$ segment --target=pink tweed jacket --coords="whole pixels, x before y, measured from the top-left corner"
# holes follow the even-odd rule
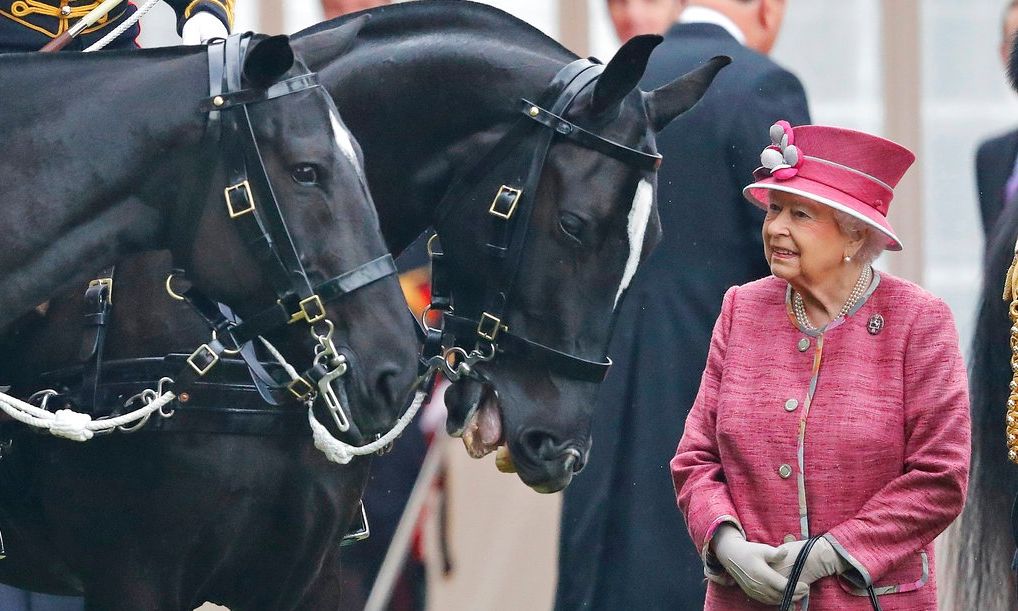
[[[823,534],[854,568],[846,574],[817,581],[801,608],[815,611],[871,609],[862,586],[873,584],[885,611],[936,610],[933,541],[962,510],[968,477],[970,432],[966,374],[951,313],[943,302],[917,286],[886,274],[878,274],[855,310],[813,333],[798,327],[790,313],[787,284],[774,276],[728,290],[715,326],[701,386],[671,466],[678,502],[694,542],[701,553],[709,581],[705,610],[769,609],[745,596],[710,554],[708,545],[717,527],[726,521],[738,525],[749,540],[773,545]]]

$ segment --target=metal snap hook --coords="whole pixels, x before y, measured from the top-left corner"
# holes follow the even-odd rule
[[[435,240],[439,237],[437,231],[429,238],[426,245],[426,249],[429,259],[437,256],[440,257],[444,255],[444,251],[440,252],[436,252],[433,247]]]
[[[173,290],[172,285],[172,281],[176,273],[170,273],[167,277],[165,281],[165,289],[167,293],[172,299],[180,301],[185,301],[185,297],[179,294]]]

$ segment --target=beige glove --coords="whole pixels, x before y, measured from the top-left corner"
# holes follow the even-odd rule
[[[795,601],[800,600],[799,587],[805,587],[807,593],[810,585],[819,579],[843,573],[852,568],[848,561],[837,552],[826,538],[820,538],[813,546],[800,574],[797,585]],[[783,576],[787,578],[790,574],[795,561],[807,541],[798,540],[780,545],[777,549],[786,552],[778,561],[770,564],[774,569]]]
[[[783,576],[772,568],[771,564],[780,564],[788,552],[765,544],[748,542],[737,528],[730,524],[722,524],[716,531],[711,543],[715,556],[748,597],[768,605],[776,605],[780,603],[787,583],[787,574]],[[796,595],[800,598],[808,592],[808,586],[803,586],[796,585]]]
[[[182,45],[195,45],[204,44],[209,40],[215,38],[226,38],[229,33],[226,27],[220,19],[208,11],[197,11],[185,22],[182,28]]]

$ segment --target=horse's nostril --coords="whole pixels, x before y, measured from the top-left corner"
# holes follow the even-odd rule
[[[577,472],[584,467],[584,458],[582,452],[568,442],[564,442],[550,432],[538,430],[530,430],[523,433],[520,438],[520,442],[524,450],[532,460],[540,462],[562,462],[566,471]]]
[[[538,430],[530,430],[525,432],[521,435],[520,442],[527,454],[533,459],[539,461],[546,461],[554,459],[557,452],[555,448],[556,444],[555,438],[547,432]]]

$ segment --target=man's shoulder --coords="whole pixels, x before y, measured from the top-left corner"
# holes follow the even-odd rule
[[[982,140],[978,146],[977,155],[980,157],[987,154],[991,154],[995,155],[1001,152],[1009,149],[1013,151],[1018,145],[1018,129],[1014,129],[1005,133]]]
[[[728,89],[758,90],[760,83],[772,81],[776,78],[798,81],[796,76],[769,57],[742,45],[720,27],[707,24],[676,24],[666,33],[664,41],[652,59],[652,64],[687,72],[715,55],[728,55],[733,61],[718,76],[714,83]]]

